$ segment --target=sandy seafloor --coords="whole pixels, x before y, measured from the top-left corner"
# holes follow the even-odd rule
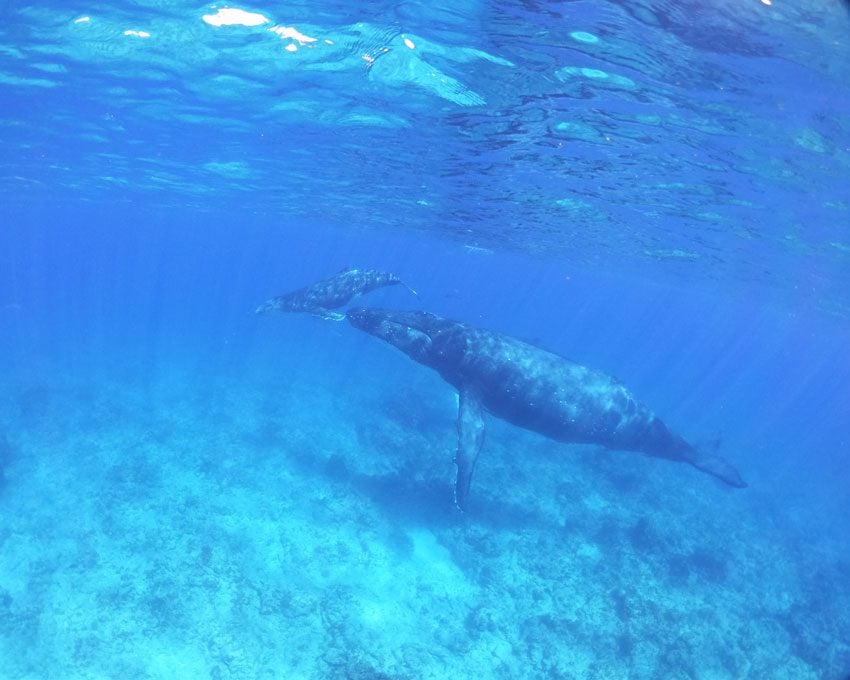
[[[170,349],[154,357],[104,356],[79,363],[46,359],[2,376],[0,426],[7,442],[6,482],[0,494],[0,677],[12,678],[601,678],[839,678],[850,659],[850,552],[813,507],[776,500],[756,482],[746,491],[729,490],[688,466],[555,443],[492,419],[473,485],[470,512],[461,514],[452,507],[455,395],[438,377],[368,337],[354,355],[328,345],[311,354],[295,354],[296,343],[274,355],[240,362],[237,353],[204,356]]]

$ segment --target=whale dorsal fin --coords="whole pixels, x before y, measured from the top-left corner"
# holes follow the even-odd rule
[[[458,436],[458,445],[455,460],[457,468],[457,474],[455,490],[455,503],[459,509],[464,510],[466,506],[472,477],[476,462],[484,443],[485,431],[482,406],[479,398],[468,388],[462,388],[459,393],[459,407],[457,424]]]

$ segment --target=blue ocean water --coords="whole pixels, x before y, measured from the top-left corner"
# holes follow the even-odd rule
[[[209,4],[141,0],[106,4],[0,2],[0,678],[304,678],[699,678],[841,679],[850,669],[850,4],[809,0],[574,2],[505,1]],[[453,507],[458,393],[435,373],[349,325],[300,314],[256,315],[259,302],[353,266],[393,270],[419,292],[382,288],[355,304],[425,310],[510,335],[617,377],[682,436],[734,463],[750,486],[734,490],[684,464],[557,442],[491,417],[466,512]]]

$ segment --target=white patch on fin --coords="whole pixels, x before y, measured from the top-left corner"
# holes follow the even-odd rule
[[[344,314],[327,310],[313,312],[315,315],[325,320],[330,321],[335,321],[337,322],[345,320],[346,316]]]

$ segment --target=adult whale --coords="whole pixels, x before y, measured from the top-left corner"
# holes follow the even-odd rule
[[[747,486],[735,468],[718,456],[704,454],[673,432],[648,408],[642,404],[616,379],[514,338],[443,318],[427,312],[404,312],[362,308],[349,311],[346,316],[353,326],[382,339],[401,350],[416,361],[435,370],[459,391],[457,467],[455,502],[462,509],[466,506],[473,471],[484,440],[483,411],[516,425],[564,442],[597,444],[609,449],[637,451],[650,456],[688,463],[734,487]]]
[[[330,320],[344,320],[344,315],[330,311],[346,304],[356,297],[382,287],[393,285],[402,285],[415,294],[414,290],[408,286],[395,274],[373,269],[362,269],[353,268],[342,270],[336,275],[291,292],[271,298],[258,307],[254,312],[261,314],[274,311],[285,312],[303,312],[317,315]]]

